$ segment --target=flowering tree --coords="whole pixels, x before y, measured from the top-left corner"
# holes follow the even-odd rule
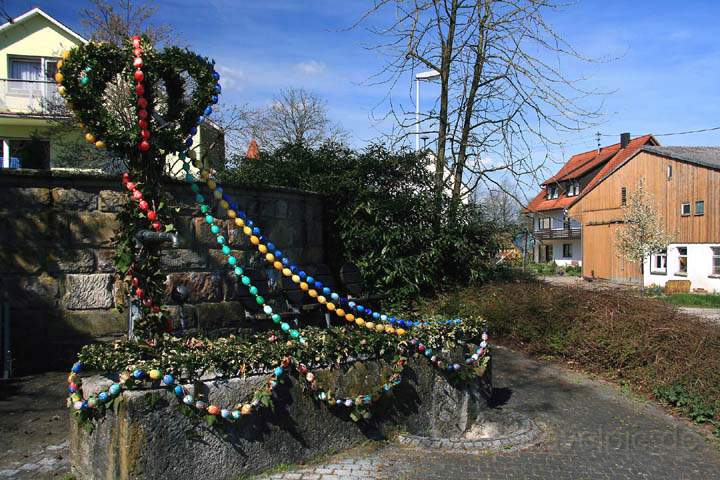
[[[653,195],[646,190],[645,181],[641,177],[635,191],[630,193],[627,204],[623,206],[623,226],[617,231],[616,244],[620,256],[629,261],[641,263],[649,256],[666,248],[672,239],[665,231],[663,226],[655,211]]]

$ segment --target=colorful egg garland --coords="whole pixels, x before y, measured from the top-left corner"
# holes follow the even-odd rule
[[[288,277],[312,298],[320,304],[324,304],[329,311],[334,311],[337,315],[368,329],[382,332],[389,329],[388,334],[400,330],[402,335],[405,331],[404,328],[421,327],[435,323],[448,324],[460,324],[460,319],[445,320],[436,322],[416,322],[396,318],[379,312],[375,312],[333,291],[300,269],[278,250],[275,245],[261,235],[260,229],[241,211],[237,211],[236,204],[231,205],[232,198],[228,196],[216,182],[209,178],[210,172],[199,164],[201,178],[206,180],[206,185],[229,215],[242,230],[264,259],[283,274]],[[183,168],[186,172],[186,180],[195,184],[201,183],[190,174],[190,162],[183,151],[180,156],[183,163]],[[348,307],[359,315],[347,313],[336,304]],[[373,318],[367,321],[358,315]],[[384,327],[380,322],[392,324]],[[200,189],[193,188],[197,195]],[[396,329],[392,326],[396,325],[400,328]]]
[[[151,147],[150,140],[149,120],[147,111],[148,103],[147,99],[145,98],[144,75],[142,68],[144,64],[142,56],[141,36],[132,36],[133,56],[134,54],[133,66],[135,70],[133,73],[133,79],[135,82],[135,92],[137,99],[137,104],[138,126],[140,129],[140,139],[137,145],[138,150],[145,152],[149,151]]]

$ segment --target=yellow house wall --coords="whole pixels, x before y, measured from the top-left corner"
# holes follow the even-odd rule
[[[0,33],[0,78],[9,78],[9,57],[16,56],[59,57],[64,50],[79,45],[80,41],[40,15],[35,15],[1,32]]]

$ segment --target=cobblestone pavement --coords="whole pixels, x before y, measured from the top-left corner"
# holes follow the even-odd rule
[[[0,480],[13,479],[13,480],[61,478],[70,472],[68,449],[66,438],[69,420],[65,406],[66,384],[67,372],[49,372],[15,379],[0,381]]]
[[[545,433],[544,441],[536,446],[513,452],[470,454],[458,454],[416,449],[390,444],[369,453],[354,454],[350,452],[316,466],[305,466],[261,478],[282,480],[427,479],[457,480],[464,479],[693,479],[703,480],[720,479],[720,451],[716,445],[682,421],[666,414],[654,405],[628,397],[615,387],[545,363],[533,361],[518,353],[496,347],[494,365],[497,408],[525,414],[543,426]]]
[[[21,451],[11,450],[4,452],[0,455],[0,480],[11,479],[15,480],[55,478],[61,478],[69,472],[70,468],[69,460],[68,443],[66,441],[59,444],[43,446],[38,449],[25,449]]]
[[[720,324],[720,309],[716,308],[683,307],[678,308],[681,312],[698,317],[703,320],[717,324]]]

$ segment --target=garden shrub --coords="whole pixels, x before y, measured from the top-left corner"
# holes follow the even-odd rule
[[[492,269],[491,259],[500,247],[500,233],[493,223],[484,221],[478,207],[463,204],[452,219],[447,217],[448,207],[446,198],[439,220],[435,215],[432,173],[427,169],[428,157],[410,151],[392,152],[381,146],[371,146],[359,153],[343,146],[328,143],[316,149],[298,145],[287,145],[271,154],[263,153],[259,159],[240,161],[237,166],[222,173],[223,180],[246,185],[279,186],[315,191],[324,195],[326,220],[325,231],[326,259],[335,269],[344,261],[352,261],[358,265],[370,287],[377,291],[387,292],[393,301],[402,301],[438,291],[441,287],[476,282],[486,279]]]

